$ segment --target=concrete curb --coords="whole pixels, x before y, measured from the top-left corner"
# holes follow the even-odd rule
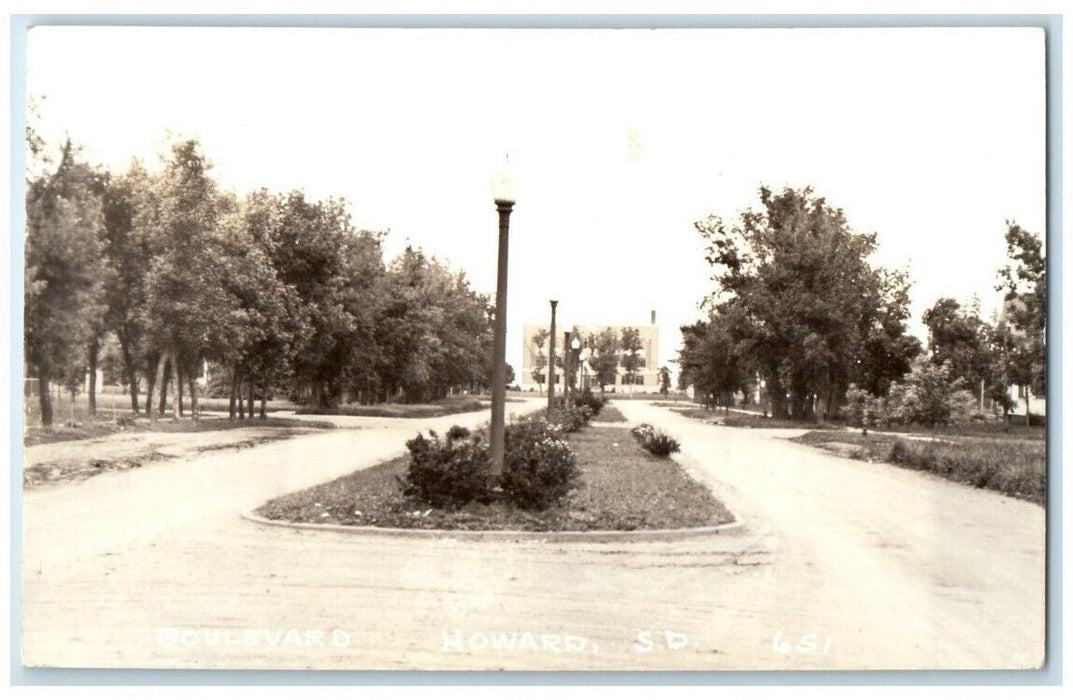
[[[262,525],[302,530],[342,532],[357,536],[392,537],[404,539],[443,539],[498,542],[509,541],[542,542],[581,542],[592,543],[615,542],[650,542],[675,541],[719,534],[737,534],[745,529],[745,524],[735,516],[734,522],[713,526],[691,528],[621,531],[527,531],[505,530],[451,530],[396,528],[289,522],[267,519],[249,510],[241,514],[242,519]]]

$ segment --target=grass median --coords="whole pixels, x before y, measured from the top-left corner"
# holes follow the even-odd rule
[[[628,421],[618,408],[612,405],[605,405],[596,416],[592,417],[594,421],[606,423],[623,423]]]
[[[694,480],[673,460],[655,458],[640,448],[625,429],[590,426],[567,436],[582,473],[580,486],[569,494],[561,504],[541,511],[524,510],[504,503],[481,504],[476,502],[454,509],[435,509],[402,494],[402,484],[409,462],[409,456],[383,463],[318,486],[270,501],[256,511],[268,519],[296,522],[423,529],[561,531],[619,530],[624,531],[712,526],[731,522],[734,516],[701,484]]]

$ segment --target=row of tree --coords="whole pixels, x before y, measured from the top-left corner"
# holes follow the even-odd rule
[[[1046,270],[1039,238],[1009,221],[1006,236],[1010,265],[1000,272],[1000,289],[1005,292],[1005,308],[990,324],[980,320],[977,305],[965,310],[953,299],[940,299],[923,317],[929,331],[928,351],[907,331],[910,286],[904,273],[872,265],[868,260],[876,245],[875,235],[852,232],[841,209],[833,208],[809,189],[776,191],[760,188],[761,208],[745,210],[733,224],[712,215],[694,225],[707,243],[706,258],[714,270],[715,292],[701,303],[709,317],[683,328],[679,381],[682,387],[691,385],[711,402],[728,402],[736,391],[747,392],[763,381],[774,417],[836,416],[850,387],[881,398],[910,371],[915,359],[924,356],[938,367],[949,361],[951,375],[968,387],[983,387],[985,393],[1008,410],[1010,384],[1042,386],[1045,368]]]
[[[25,284],[25,353],[29,374],[38,378],[42,423],[51,425],[50,381],[88,375],[93,383],[102,345],[114,335],[133,411],[139,412],[140,385],[147,384],[149,415],[163,410],[169,384],[180,400],[185,384],[196,417],[197,380],[207,363],[228,385],[232,408],[245,397],[252,417],[254,395],[262,400],[280,391],[317,406],[330,406],[344,399],[372,402],[394,399],[421,401],[443,397],[453,388],[487,386],[493,310],[487,297],[473,290],[464,275],[410,247],[389,263],[382,253],[383,233],[356,230],[341,199],[311,201],[300,191],[279,195],[260,190],[241,196],[219,187],[196,140],[175,143],[158,173],[136,162],[120,176],[84,163],[69,141],[54,162],[32,130],[28,133],[29,153],[39,166],[28,182]],[[93,410],[95,388],[91,383],[89,401]],[[173,409],[178,417],[182,401],[174,400]]]

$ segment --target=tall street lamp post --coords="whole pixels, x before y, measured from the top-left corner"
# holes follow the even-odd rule
[[[509,220],[517,195],[517,182],[509,170],[509,162],[492,180],[492,194],[498,212],[499,226],[497,284],[492,369],[492,409],[490,438],[493,476],[502,474],[504,459],[505,403],[505,358]]]
[[[556,316],[556,309],[558,300],[550,299],[551,317],[549,339],[549,366],[548,389],[548,404],[547,409],[548,419],[550,420],[554,411],[555,365]]]

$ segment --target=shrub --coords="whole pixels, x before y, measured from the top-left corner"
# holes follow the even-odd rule
[[[509,425],[505,433],[504,471],[502,477],[502,489],[516,505],[528,509],[543,509],[557,502],[571,490],[580,474],[575,455],[562,438],[562,430],[557,426],[549,424],[543,417],[530,417]]]
[[[847,424],[856,427],[868,427],[875,426],[883,422],[885,418],[885,406],[882,398],[874,396],[867,391],[851,383],[846,393],[846,402],[840,409],[840,414]]]
[[[594,395],[591,389],[586,389],[575,396],[574,401],[577,406],[587,406],[591,412],[592,417],[598,415],[600,411],[606,404],[606,399]]]
[[[555,424],[564,432],[568,433],[575,432],[588,423],[593,414],[591,409],[586,405],[568,406],[570,405],[560,405],[554,415]]]
[[[473,500],[488,500],[492,485],[488,445],[481,434],[473,434],[466,428],[453,426],[442,441],[433,430],[427,439],[420,434],[406,443],[411,459],[406,479],[406,488],[404,492],[438,508],[462,505]]]
[[[964,379],[954,378],[952,366],[949,360],[937,366],[926,358],[918,358],[902,383],[895,382],[890,387],[886,403],[885,417],[888,422],[910,424],[915,423],[933,426],[966,419],[972,413],[973,397],[969,392],[963,389]]]
[[[680,451],[680,445],[678,441],[649,424],[640,424],[631,430],[631,434],[639,443],[642,447],[655,456],[660,457],[667,457],[671,454]]]

